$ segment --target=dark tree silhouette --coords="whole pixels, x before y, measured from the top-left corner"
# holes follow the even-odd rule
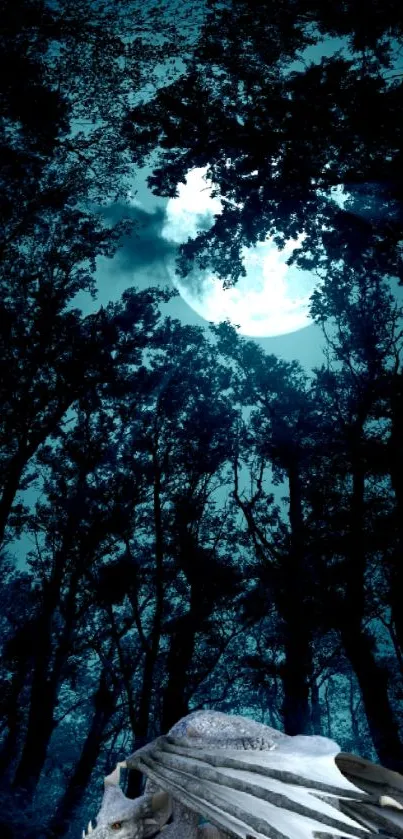
[[[384,501],[385,487],[382,477],[392,470],[388,455],[393,440],[393,420],[388,432],[393,394],[390,384],[399,369],[402,337],[401,312],[386,284],[374,273],[344,270],[340,275],[332,273],[322,291],[315,294],[313,309],[316,318],[323,321],[328,331],[332,320],[337,328],[334,335],[327,333],[328,347],[328,366],[317,373],[317,399],[324,398],[330,435],[337,458],[331,457],[326,469],[332,469],[333,479],[339,475],[345,485],[339,506],[345,511],[338,521],[344,535],[332,548],[343,557],[341,565],[344,582],[335,591],[334,620],[340,631],[345,650],[358,679],[372,737],[380,760],[399,770],[402,766],[402,746],[397,719],[389,697],[389,675],[385,666],[377,659],[374,636],[363,624],[371,613],[371,599],[367,579],[371,552],[381,549],[385,552],[385,565],[391,564],[389,575],[393,587],[399,570],[399,538],[393,525],[389,541],[377,529],[377,519],[386,515],[393,523],[395,512],[390,516]],[[388,599],[396,613],[396,594],[390,589]],[[386,520],[378,526],[382,532]],[[333,434],[329,427],[333,421]]]
[[[90,725],[79,759],[69,780],[65,791],[49,824],[49,831],[51,836],[63,836],[75,812],[83,797],[86,788],[89,783],[92,773],[100,756],[106,727],[116,708],[116,696],[119,690],[119,684],[110,686],[108,668],[104,669],[101,674],[98,686],[93,697],[93,714]]]
[[[326,27],[325,16],[305,3],[263,3],[257,16],[248,2],[238,2],[217,10],[214,3],[201,37],[201,45],[188,72],[172,84],[160,90],[152,101],[129,111],[124,129],[136,163],[144,161],[157,147],[161,151],[149,183],[156,194],[172,196],[190,168],[209,165],[212,179],[223,198],[224,207],[211,229],[181,246],[178,268],[185,275],[193,264],[202,269],[208,266],[230,286],[244,271],[240,250],[270,235],[281,247],[286,239],[305,233],[305,239],[295,258],[298,264],[318,265],[323,248],[351,260],[359,260],[370,245],[376,249],[384,270],[400,274],[402,270],[398,244],[402,236],[402,217],[369,219],[341,210],[332,200],[331,188],[338,185],[393,184],[391,197],[401,198],[402,138],[396,115],[402,111],[402,78],[385,79],[378,62],[364,62],[361,45],[349,60],[339,55],[302,66],[301,71],[289,67],[292,59],[298,58],[298,49],[312,42],[312,27],[316,21]],[[391,22],[384,20],[387,36],[401,24],[391,9]]]
[[[32,794],[39,779],[55,723],[54,715],[58,694],[77,625],[86,613],[80,595],[87,568],[113,545],[114,533],[127,530],[130,523],[130,508],[141,489],[132,478],[131,484],[114,472],[115,459],[110,453],[114,444],[114,424],[100,402],[102,390],[119,388],[118,364],[122,367],[120,388],[125,383],[126,369],[122,358],[130,360],[132,371],[141,364],[141,349],[158,323],[157,301],[166,297],[164,293],[149,291],[137,294],[132,291],[118,309],[112,305],[110,315],[105,312],[103,319],[109,339],[115,335],[117,342],[104,344],[105,363],[99,381],[92,381],[91,391],[80,398],[70,421],[77,415],[76,425],[70,430],[63,423],[51,443],[43,443],[36,457],[36,467],[41,470],[47,499],[46,506],[37,501],[35,514],[27,514],[26,523],[37,541],[37,550],[32,562],[34,573],[41,582],[37,618],[34,624],[35,644],[32,666],[32,679],[27,728],[24,745],[13,784]],[[131,317],[130,339],[123,324],[129,310]],[[108,363],[114,348],[115,373]]]
[[[402,276],[402,78],[393,63],[403,30],[401,7],[395,0],[369,0],[364,18],[356,0],[330,6],[316,0],[208,1],[192,10],[180,3],[175,19],[135,0],[79,1],[3,0],[0,34],[6,81],[2,90],[1,315],[0,528],[2,587],[0,623],[4,636],[0,677],[0,763],[5,779],[4,832],[10,827],[19,836],[73,833],[85,792],[126,752],[164,730],[195,707],[252,708],[289,733],[314,732],[341,738],[343,747],[374,750],[383,764],[403,770],[402,733],[398,712],[403,670],[402,573],[403,566],[402,313],[389,292],[390,276]],[[323,285],[312,299],[312,314],[326,334],[326,364],[309,374],[262,351],[225,323],[206,334],[161,315],[172,294],[168,290],[126,291],[121,300],[86,318],[74,305],[78,292],[95,295],[96,258],[113,256],[129,223],[108,227],[104,207],[124,200],[134,168],[154,155],[149,183],[156,193],[171,197],[192,166],[208,166],[224,204],[212,228],[179,248],[178,271],[213,269],[230,286],[242,272],[241,248],[271,235],[280,248],[288,237],[306,236],[291,260],[316,273]],[[344,37],[351,52],[308,63],[303,51],[329,35]],[[33,540],[24,569],[18,570],[7,552],[20,534]],[[333,200],[333,188],[345,185],[343,210]],[[29,508],[20,492],[37,490],[37,503]],[[165,61],[165,84],[151,97]],[[283,488],[287,504],[275,503],[276,486]],[[139,779],[129,778],[129,792],[137,794]]]
[[[235,459],[235,499],[245,517],[250,535],[261,564],[260,584],[268,585],[282,622],[282,639],[285,657],[281,672],[284,694],[283,712],[285,731],[290,734],[308,732],[310,725],[310,709],[309,698],[313,664],[311,606],[314,585],[305,523],[304,498],[304,483],[312,454],[317,416],[306,389],[306,382],[302,370],[296,362],[290,364],[280,361],[273,355],[267,356],[252,342],[237,338],[235,330],[227,325],[222,325],[214,330],[219,339],[218,348],[236,362],[238,371],[238,395],[244,408],[252,408],[240,438],[241,448]],[[266,488],[268,466],[272,469],[277,480],[286,480],[289,500],[288,522],[290,527],[285,537],[275,512],[269,510],[272,502]],[[253,452],[256,490],[250,497],[239,486],[240,458],[242,451],[248,460],[248,452]]]

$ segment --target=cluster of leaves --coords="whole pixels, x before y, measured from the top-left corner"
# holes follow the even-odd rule
[[[160,90],[150,102],[136,106],[128,113],[124,129],[136,162],[144,161],[156,147],[160,150],[158,163],[148,182],[158,195],[172,196],[190,168],[209,165],[209,175],[225,206],[210,230],[181,246],[177,269],[185,276],[195,262],[201,270],[208,266],[229,286],[244,274],[242,249],[270,235],[280,248],[286,240],[305,234],[302,246],[292,257],[300,266],[320,269],[323,257],[335,263],[340,255],[355,263],[373,254],[382,270],[402,277],[402,263],[398,244],[403,235],[401,212],[383,212],[379,204],[401,201],[402,141],[401,124],[403,83],[400,73],[390,72],[395,38],[401,36],[402,18],[394,4],[380,13],[377,0],[370,4],[369,19],[377,20],[377,26],[360,29],[358,37],[355,3],[344,3],[345,15],[326,14],[318,4],[307,2],[261,3],[258,11],[246,0],[225,5],[212,2],[195,56],[187,74]],[[314,44],[320,49],[318,30],[323,34],[351,35],[350,54],[341,52],[310,63],[304,60],[304,49]],[[350,206],[351,212],[341,211],[332,199],[332,187],[362,188]],[[368,198],[377,184],[382,197],[374,214],[368,213]],[[363,220],[361,206],[367,204]]]

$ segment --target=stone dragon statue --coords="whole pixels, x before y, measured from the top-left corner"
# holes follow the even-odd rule
[[[288,736],[274,729],[246,718],[214,711],[198,711],[186,716],[173,726],[167,736],[161,736],[126,759],[105,780],[104,795],[95,828],[90,821],[82,839],[161,839],[192,839],[331,839],[335,837],[372,837],[379,834],[403,839],[403,776],[362,758],[342,752],[334,741],[320,736]],[[135,800],[126,798],[119,785],[121,767],[138,770],[147,777],[144,794]]]

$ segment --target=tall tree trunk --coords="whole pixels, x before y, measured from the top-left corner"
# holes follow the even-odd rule
[[[51,835],[55,837],[64,836],[67,831],[69,824],[73,821],[75,811],[80,803],[87,787],[101,751],[104,731],[115,710],[116,691],[112,691],[108,685],[107,671],[105,669],[101,675],[100,682],[93,699],[94,711],[90,726],[80,757],[68,784],[64,794],[49,825]]]
[[[55,685],[53,679],[49,680],[45,658],[43,656],[43,661],[37,666],[33,681],[27,733],[21,758],[17,768],[13,784],[14,787],[24,791],[25,799],[30,800],[35,792],[45,760],[50,739],[55,725],[53,714],[56,700],[55,691]]]
[[[172,634],[170,648],[167,661],[168,681],[164,692],[162,708],[161,728],[163,733],[167,732],[175,722],[188,713],[188,704],[186,698],[186,688],[188,667],[191,661],[194,649],[194,629],[191,615],[186,615]]]
[[[14,778],[13,786],[23,792],[27,800],[33,796],[46,756],[48,746],[54,727],[53,713],[55,704],[54,683],[50,673],[52,652],[52,626],[53,616],[59,599],[60,591],[55,580],[49,586],[44,601],[38,629],[37,649],[31,690],[26,737],[21,757]]]
[[[373,649],[374,645],[373,639],[367,633],[363,631],[361,621],[352,619],[351,622],[343,623],[341,634],[344,648],[358,681],[361,692],[369,728],[376,752],[381,763],[391,769],[403,773],[403,745],[400,740],[398,727],[388,694],[388,673],[376,661]]]
[[[287,614],[285,629],[285,663],[282,676],[284,695],[283,708],[284,730],[287,735],[308,734],[311,730],[311,724],[309,702],[309,669],[311,665],[311,653],[309,645],[305,638],[300,638],[298,633],[301,632],[301,623],[299,619],[303,620],[304,616],[300,611],[295,611],[293,615]],[[290,602],[290,609],[293,603],[297,607],[296,602],[293,598]],[[302,631],[302,635],[306,634]]]
[[[277,562],[281,563],[282,583],[275,585],[278,611],[283,621],[283,636],[285,652],[285,663],[282,669],[282,684],[284,695],[282,714],[286,733],[291,735],[311,732],[309,696],[312,665],[311,632],[309,614],[306,606],[305,595],[307,584],[307,570],[304,566],[305,552],[301,481],[299,471],[298,455],[294,448],[291,454],[288,450],[281,455],[282,466],[287,472],[290,501],[289,511],[290,531],[290,546],[288,558],[277,555],[274,546],[268,543],[264,534],[257,525],[250,504],[244,501],[238,491],[238,464],[235,462],[235,500],[245,516],[249,532],[253,539],[257,555],[263,562],[267,562],[267,554],[276,556]]]
[[[403,654],[403,606],[402,602],[403,582],[403,375],[398,375],[394,383],[392,401],[392,427],[389,442],[389,456],[391,480],[396,502],[396,517],[397,543],[392,571],[390,594],[390,600],[393,620],[395,628],[396,639]]]
[[[163,698],[162,713],[162,732],[166,733],[179,719],[189,713],[187,694],[187,685],[188,673],[194,653],[195,645],[195,636],[202,624],[204,615],[198,595],[196,582],[194,579],[191,584],[190,607],[189,613],[180,619],[171,637],[171,644],[167,662],[168,680]]]
[[[374,651],[374,643],[369,634],[363,630],[363,622],[365,611],[365,580],[366,558],[364,523],[364,507],[365,473],[358,446],[353,451],[353,487],[350,512],[349,545],[346,568],[346,578],[345,599],[339,611],[340,632],[344,648],[358,681],[373,742],[381,763],[390,768],[402,772],[403,768],[403,747],[400,741],[398,727],[388,694],[388,676],[386,670],[377,663]]]
[[[72,629],[77,578],[71,579],[66,611],[65,625],[56,650],[53,656],[53,617],[60,600],[60,591],[63,572],[62,561],[56,565],[56,573],[48,585],[48,590],[44,599],[43,609],[39,622],[39,627],[36,658],[31,691],[27,731],[21,758],[14,777],[13,786],[21,791],[27,801],[31,799],[38,784],[47,753],[48,746],[55,726],[54,713],[63,668],[68,655],[70,638]]]
[[[163,578],[164,562],[164,546],[161,498],[161,469],[158,463],[156,451],[153,455],[154,471],[153,504],[156,570],[155,585],[155,610],[152,628],[149,639],[149,646],[145,656],[141,690],[140,694],[136,728],[134,732],[134,750],[141,747],[147,742],[152,699],[155,667],[158,655],[161,636],[164,595],[164,582]],[[127,792],[128,797],[135,798],[140,794],[142,782],[138,772],[129,772]]]
[[[281,611],[284,622],[285,648],[285,663],[283,671],[283,688],[284,692],[283,715],[285,732],[290,735],[311,733],[311,718],[309,701],[310,681],[312,670],[312,656],[310,622],[306,604],[307,570],[304,566],[304,527],[302,505],[301,483],[298,466],[294,462],[288,469],[290,504],[289,514],[291,533],[290,553],[284,569],[283,600]]]

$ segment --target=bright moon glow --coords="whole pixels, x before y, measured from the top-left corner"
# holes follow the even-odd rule
[[[178,277],[175,271],[174,259],[167,267],[173,283],[187,304],[205,320],[217,323],[227,319],[235,325],[239,325],[241,334],[252,336],[274,336],[296,331],[311,324],[309,313],[309,299],[317,283],[311,273],[285,264],[293,249],[301,244],[302,236],[297,240],[290,240],[281,252],[268,239],[242,251],[247,276],[240,278],[235,287],[224,289],[221,281],[210,272],[196,270],[184,279]],[[214,217],[222,212],[222,202],[220,198],[211,196],[212,184],[207,178],[208,167],[192,169],[187,175],[185,184],[178,184],[178,197],[169,200],[166,209],[166,219],[162,232],[163,237],[172,242],[180,244],[196,237],[199,231],[209,229],[214,222]]]

